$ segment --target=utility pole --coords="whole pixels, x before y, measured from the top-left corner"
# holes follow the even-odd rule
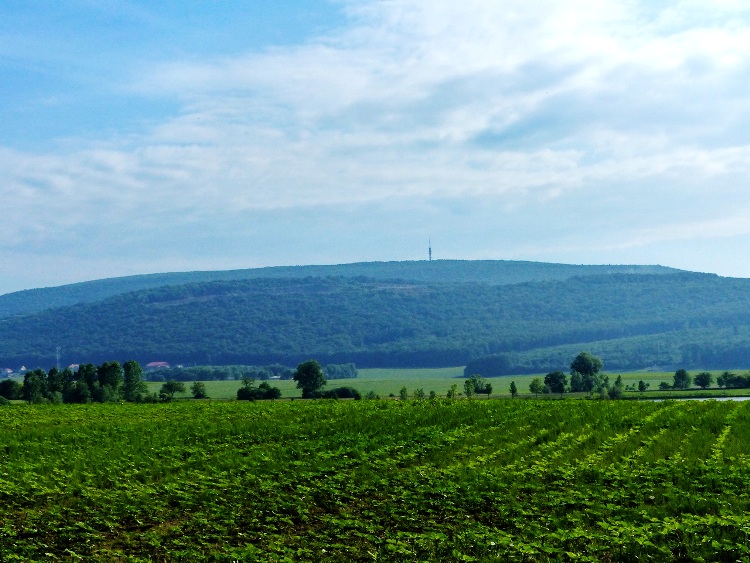
[[[429,261],[432,261],[432,252],[431,243],[431,239],[428,239],[428,257]]]

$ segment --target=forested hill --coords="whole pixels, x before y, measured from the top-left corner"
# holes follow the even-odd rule
[[[57,345],[62,349],[63,363],[103,362],[111,359],[206,364],[265,364],[278,362],[290,365],[312,357],[326,363],[354,362],[359,366],[462,366],[473,359],[500,354],[509,373],[565,368],[575,352],[585,349],[602,355],[608,369],[642,368],[647,366],[730,367],[750,365],[750,280],[678,272],[672,275],[613,274],[507,285],[471,283],[449,284],[352,278],[257,279],[208,282],[158,288],[115,296],[101,301],[0,320],[0,365],[52,366]]]
[[[0,318],[21,314],[27,314],[54,308],[83,303],[90,303],[124,293],[164,286],[175,286],[190,283],[252,279],[326,277],[337,276],[349,278],[362,277],[381,280],[404,280],[444,284],[460,282],[502,285],[536,281],[562,280],[577,276],[599,275],[615,273],[670,274],[680,271],[660,266],[574,265],[518,261],[483,261],[437,260],[433,261],[371,262],[335,265],[284,266],[237,270],[152,274],[114,278],[29,290],[0,295]]]

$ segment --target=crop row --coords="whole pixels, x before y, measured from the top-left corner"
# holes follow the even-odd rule
[[[747,403],[713,402],[498,401],[423,401],[388,401],[198,402],[150,405],[113,405],[17,406],[0,410],[0,552],[5,560],[220,561],[375,561],[497,560],[502,561],[643,561],[736,561],[750,558],[750,500],[746,485],[750,476],[750,409]]]

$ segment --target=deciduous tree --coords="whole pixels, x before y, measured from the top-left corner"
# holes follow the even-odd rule
[[[191,392],[194,399],[205,399],[209,398],[207,394],[205,384],[200,381],[195,381],[191,387]]]
[[[464,381],[464,392],[467,398],[471,398],[475,393],[476,392],[475,387],[475,383],[473,379],[468,379]]]
[[[0,382],[0,396],[4,397],[7,399],[12,400],[21,398],[21,385],[18,381],[11,379],[6,379]]]
[[[686,389],[690,387],[692,383],[692,378],[685,369],[680,369],[675,372],[674,377],[673,387],[676,389]]]
[[[134,402],[140,401],[147,390],[147,386],[143,380],[143,371],[139,363],[134,360],[128,360],[123,366],[124,377],[123,392],[123,397],[125,401]]]
[[[302,390],[302,398],[312,398],[316,396],[318,392],[326,383],[325,375],[322,368],[318,362],[314,360],[309,360],[298,365],[293,376],[293,380],[297,382],[296,387]]]
[[[164,383],[161,388],[159,394],[160,398],[164,401],[169,401],[173,400],[176,393],[181,393],[185,391],[185,386],[183,382],[179,382],[171,380]]]
[[[570,365],[571,375],[571,391],[585,391],[591,393],[594,389],[598,390],[602,386],[602,382],[599,373],[603,366],[603,363],[601,359],[587,352],[580,352]]]
[[[703,389],[707,388],[711,385],[713,381],[713,375],[709,372],[701,372],[695,376],[694,380],[695,384]]]
[[[537,396],[539,394],[544,392],[544,384],[542,379],[536,376],[531,382],[529,386],[530,392]]]
[[[544,384],[548,386],[551,392],[558,393],[562,396],[565,391],[566,386],[567,382],[567,377],[563,372],[559,371],[554,371],[547,374],[544,379]]]

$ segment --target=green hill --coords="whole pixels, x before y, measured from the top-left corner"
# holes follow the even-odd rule
[[[237,270],[152,274],[105,279],[55,287],[34,289],[0,295],[0,318],[37,312],[64,306],[93,302],[124,293],[165,286],[176,286],[191,283],[253,279],[326,277],[339,276],[348,278],[363,277],[382,280],[405,280],[444,284],[457,283],[484,283],[494,285],[502,285],[526,282],[568,279],[575,276],[597,275],[617,273],[664,274],[679,272],[674,269],[658,266],[571,265],[516,261],[483,261],[437,260],[438,261],[374,262],[332,265],[286,266]]]
[[[103,300],[0,320],[0,365],[53,365],[55,347],[61,346],[64,363],[101,362],[112,359],[160,360],[185,364],[264,364],[278,362],[289,365],[313,357],[325,363],[355,362],[359,367],[431,367],[463,365],[478,358],[501,355],[507,373],[564,369],[574,354],[584,348],[603,355],[607,369],[637,369],[651,366],[714,367],[750,366],[750,280],[689,273],[665,275],[612,273],[501,285],[467,281],[468,273],[460,283],[395,280],[389,281],[358,276],[336,277],[259,278],[166,286],[117,295]],[[426,269],[436,263],[415,263]],[[562,272],[552,264],[550,271]]]

